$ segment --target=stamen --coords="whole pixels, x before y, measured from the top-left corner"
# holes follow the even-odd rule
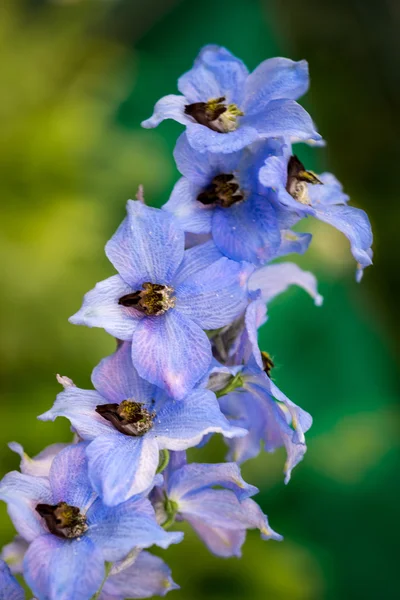
[[[234,175],[232,174],[222,174],[215,176],[208,187],[196,197],[198,201],[205,205],[216,205],[224,208],[228,208],[234,204],[243,201],[244,196]]]
[[[290,157],[288,164],[288,175],[286,189],[288,192],[294,199],[303,204],[310,205],[311,203],[308,193],[308,185],[323,184],[314,173],[306,170],[304,166],[298,158],[294,155]]]
[[[36,505],[36,510],[45,521],[50,532],[58,537],[70,539],[79,537],[87,531],[88,527],[86,523],[86,519],[80,512],[80,508],[73,506],[71,506],[64,502],[61,502],[56,505],[40,504]]]
[[[199,102],[191,104],[185,106],[185,114],[189,115],[198,123],[207,127],[214,131],[221,133],[227,133],[236,130],[238,126],[237,117],[245,115],[234,103],[226,105],[225,103],[226,99],[225,96],[209,100],[206,102]]]
[[[132,307],[141,312],[149,316],[158,316],[164,314],[166,311],[175,306],[176,298],[172,295],[175,290],[171,287],[166,285],[154,284],[146,281],[142,286],[143,289],[138,291],[127,294],[120,298],[118,303],[126,307]]]
[[[152,428],[154,419],[156,415],[156,412],[151,412],[141,403],[131,400],[124,400],[119,404],[110,404],[98,405],[95,410],[99,414],[105,419],[109,421],[118,431],[126,435],[137,437],[145,434]]]
[[[261,351],[261,354],[264,372],[270,377],[271,372],[275,365],[269,353],[265,352],[266,351]]]

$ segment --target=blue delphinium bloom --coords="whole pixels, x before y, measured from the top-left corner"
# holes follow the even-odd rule
[[[127,207],[128,215],[106,247],[106,254],[119,273],[97,284],[93,290],[86,294],[82,308],[69,320],[73,323],[103,328],[109,333],[119,339],[132,342],[132,360],[141,377],[165,389],[175,398],[181,398],[187,394],[207,371],[211,360],[210,342],[202,329],[213,329],[226,325],[241,312],[247,301],[247,279],[253,267],[246,263],[239,263],[223,258],[211,263],[203,258],[199,268],[198,255],[193,256],[190,250],[184,253],[184,233],[180,230],[173,217],[164,211],[148,207],[137,201],[129,201]]]
[[[169,568],[162,559],[147,552],[143,551],[139,555],[133,564],[114,575],[111,573],[107,580],[99,597],[99,600],[117,600],[149,598],[153,596],[164,596],[169,592],[180,587],[174,583],[171,577],[171,572]]]
[[[261,168],[259,175],[262,184],[275,190],[282,205],[286,207],[301,218],[311,216],[331,225],[340,231],[349,239],[352,253],[358,264],[357,280],[361,278],[360,273],[363,268],[372,264],[372,256],[371,245],[373,241],[371,227],[367,214],[363,210],[347,205],[349,198],[342,190],[342,186],[332,174],[324,173],[318,176],[307,170],[297,157],[293,155],[290,145],[276,147],[277,155],[268,157],[265,166]]]
[[[182,539],[182,534],[167,533],[156,523],[153,511],[147,499],[137,498],[111,509],[105,506],[93,491],[87,475],[86,443],[81,443],[64,449],[54,458],[48,478],[31,476],[14,471],[6,475],[0,483],[0,498],[8,504],[8,511],[18,532],[30,545],[24,559],[23,569],[26,581],[36,596],[50,600],[89,600],[99,587],[103,579],[105,561],[113,562],[124,558],[134,547],[145,548],[155,544],[165,547]]]
[[[175,215],[184,231],[197,234],[212,233],[212,238],[222,255],[238,261],[243,260],[257,264],[262,264],[282,254],[282,246],[287,238],[287,231],[296,220],[287,210],[283,210],[274,192],[260,183],[259,171],[276,146],[281,147],[280,141],[274,140],[258,142],[238,152],[231,154],[200,154],[193,149],[188,142],[186,134],[182,134],[178,140],[174,153],[177,166],[183,176],[176,184],[168,201],[163,208]]]
[[[157,470],[160,450],[184,450],[200,443],[204,436],[211,432],[221,433],[228,438],[237,435],[246,435],[246,431],[232,426],[221,412],[214,393],[204,388],[198,388],[181,400],[173,400],[162,390],[140,378],[132,364],[130,347],[128,343],[122,343],[113,355],[101,361],[92,373],[92,381],[97,391],[80,389],[68,384],[63,392],[59,394],[53,408],[39,418],[43,420],[53,420],[60,415],[69,419],[73,428],[83,439],[92,441],[87,448],[89,464],[89,476],[95,489],[107,505],[116,505],[145,490],[151,485]]]
[[[5,562],[0,559],[0,600],[25,600],[25,594],[23,589],[12,574],[9,568]]]
[[[307,91],[309,82],[307,61],[294,62],[284,58],[274,58],[264,61],[250,74],[243,62],[222,47],[210,45],[204,47],[196,59],[193,68],[178,79],[178,88],[182,95],[167,95],[157,102],[152,117],[143,122],[142,126],[148,128],[156,127],[162,120],[170,118],[186,126],[189,143],[199,152],[221,152],[230,153],[241,149],[260,138],[282,137],[294,140],[311,141],[317,142],[321,140],[308,113],[295,101]]]
[[[283,538],[270,528],[267,517],[263,514],[259,506],[249,497],[258,492],[257,488],[247,484],[242,478],[238,466],[234,463],[212,464],[186,464],[184,453],[173,453],[168,469],[164,474],[165,483],[163,488],[156,487],[151,496],[159,520],[167,527],[175,520],[188,522],[211,551],[216,555],[225,557],[241,555],[241,547],[245,540],[247,529],[259,529],[263,539],[281,540]]]

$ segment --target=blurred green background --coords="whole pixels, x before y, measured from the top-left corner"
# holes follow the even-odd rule
[[[156,99],[167,93],[175,93],[177,76],[189,68],[200,47],[208,42],[225,45],[253,68],[265,58],[276,55],[309,59],[312,85],[304,101],[329,145],[324,149],[298,148],[299,153],[315,171],[331,170],[341,179],[354,204],[369,211],[375,235],[375,265],[367,270],[361,286],[354,283],[354,264],[345,238],[322,224],[303,224],[315,234],[311,250],[297,262],[317,274],[325,303],[317,309],[303,291],[294,288],[273,303],[262,336],[262,346],[275,357],[275,380],[292,399],[313,414],[314,424],[308,435],[308,452],[287,487],[283,483],[284,452],[263,456],[245,465],[244,478],[261,488],[259,499],[274,528],[285,536],[284,543],[262,542],[256,532],[249,533],[241,560],[212,557],[188,529],[184,543],[163,553],[182,589],[169,597],[179,600],[318,600],[398,598],[399,417],[397,363],[399,274],[397,244],[399,224],[398,180],[399,6],[394,1],[342,0],[263,1],[253,0],[180,0],[2,0],[0,7],[0,118],[0,145],[2,292],[0,302],[2,399],[0,476],[19,464],[5,443],[18,439],[32,456],[51,442],[71,439],[67,423],[42,424],[34,417],[49,408],[58,390],[55,373],[70,375],[81,388],[89,385],[91,370],[115,345],[103,331],[74,327],[66,321],[79,307],[84,293],[113,272],[102,249],[124,215],[124,204],[142,182],[148,204],[159,206],[166,201],[177,176],[171,153],[181,126],[168,121],[156,130],[141,130],[140,121],[150,115]],[[0,544],[10,541],[14,532],[3,505],[0,509]],[[224,452],[221,442],[214,442],[199,459],[219,461]]]

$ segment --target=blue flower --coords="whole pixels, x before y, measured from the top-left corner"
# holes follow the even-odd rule
[[[290,139],[317,142],[321,140],[309,115],[295,100],[306,92],[309,84],[307,61],[294,62],[284,58],[275,58],[264,61],[250,74],[244,64],[224,48],[210,45],[203,48],[195,61],[193,68],[178,79],[178,88],[182,95],[167,95],[157,102],[152,117],[142,123],[142,127],[151,128],[156,127],[162,120],[170,118],[186,126],[186,130],[190,146],[201,152],[217,152],[230,153],[241,149],[260,138],[273,137],[282,137]]]
[[[127,568],[109,576],[100,595],[99,600],[125,600],[126,598],[135,599],[149,598],[153,596],[164,596],[169,592],[180,587],[173,582],[171,576],[171,572],[169,568],[162,559],[144,551],[139,554],[134,563]]]
[[[302,459],[306,451],[305,434],[312,424],[312,419],[310,415],[287,398],[267,375],[273,365],[268,355],[264,355],[265,364],[260,367],[253,356],[245,367],[228,368],[223,366],[222,371],[233,373],[236,378],[236,389],[219,398],[221,409],[234,424],[247,429],[250,432],[239,440],[226,440],[230,450],[227,458],[240,464],[258,455],[260,451],[260,443],[263,442],[266,452],[272,452],[283,445],[286,449],[287,457],[284,468],[285,484],[290,480],[292,470]]]
[[[181,398],[187,394],[207,371],[211,360],[210,342],[202,329],[213,329],[226,325],[239,314],[247,302],[247,280],[253,268],[250,264],[233,262],[226,258],[215,259],[215,252],[200,255],[196,248],[184,252],[184,233],[177,226],[173,217],[164,211],[148,207],[137,201],[128,201],[128,215],[106,247],[106,254],[119,273],[97,284],[95,289],[86,294],[82,308],[69,320],[73,323],[104,328],[107,332],[119,339],[132,342],[132,361],[140,376],[165,389],[175,398]]]
[[[9,568],[4,561],[0,560],[0,600],[25,600],[25,594],[23,589],[11,573]]]
[[[218,432],[229,438],[236,435],[246,435],[246,431],[231,426],[220,410],[215,394],[203,388],[196,389],[182,400],[177,401],[170,398],[160,389],[140,378],[132,365],[130,345],[126,343],[120,345],[115,353],[101,362],[94,370],[92,380],[97,391],[85,390],[69,385],[58,396],[53,408],[39,418],[43,420],[53,420],[60,415],[69,419],[75,431],[85,440],[93,440],[87,448],[89,464],[89,474],[93,487],[107,505],[116,505],[145,490],[151,486],[159,463],[159,450],[182,450],[195,446],[210,432]]]
[[[21,472],[28,475],[48,477],[52,463],[56,455],[62,450],[69,446],[69,444],[63,443],[58,443],[50,445],[33,458],[31,458],[25,453],[21,444],[14,442],[7,444],[11,450],[17,453],[21,457],[20,468]]]
[[[241,476],[238,466],[234,463],[212,464],[187,464],[182,453],[174,453],[165,476],[165,485],[163,489],[155,488],[152,497],[159,521],[164,521],[166,526],[175,520],[188,522],[211,551],[216,555],[225,557],[241,555],[241,547],[245,539],[247,529],[259,528],[263,539],[281,540],[283,538],[270,528],[267,517],[263,514],[260,508],[250,497],[259,491],[256,488],[245,483]]]
[[[182,534],[169,534],[157,525],[148,499],[138,498],[111,509],[105,506],[93,491],[87,475],[86,444],[81,443],[64,449],[54,458],[50,471],[49,478],[39,477],[13,472],[6,475],[0,483],[0,498],[8,504],[8,511],[18,532],[30,545],[24,559],[24,573],[26,581],[38,598],[49,600],[89,600],[99,587],[104,577],[104,561],[114,562],[123,558],[135,547],[145,548],[155,544],[165,547],[182,539]]]
[[[263,264],[285,252],[306,250],[301,247],[288,247],[287,242],[291,224],[297,221],[287,210],[283,210],[274,192],[260,184],[259,171],[266,160],[280,143],[275,140],[258,142],[245,149],[232,154],[199,154],[188,143],[186,134],[181,134],[174,152],[178,168],[183,176],[176,184],[168,201],[163,208],[174,214],[185,231],[196,234],[211,233],[214,242],[222,254],[234,260],[243,260],[257,264]],[[293,240],[298,241],[295,233]]]
[[[331,225],[340,231],[349,239],[352,253],[357,262],[357,280],[361,279],[363,268],[372,264],[372,235],[371,226],[367,215],[363,210],[347,205],[349,198],[342,190],[342,186],[332,174],[325,173],[317,177],[314,173],[308,171],[295,155],[291,155],[291,147],[287,145],[277,150],[277,155],[268,157],[265,166],[261,168],[259,175],[262,184],[275,190],[281,204],[301,218],[311,216]]]

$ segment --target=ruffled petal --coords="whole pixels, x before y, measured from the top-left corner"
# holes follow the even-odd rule
[[[197,151],[201,153],[223,153],[228,154],[239,151],[257,140],[260,136],[257,127],[257,123],[243,123],[244,117],[239,117],[239,126],[235,131],[224,133],[217,132],[197,123],[192,123],[187,126],[186,134],[189,144]]]
[[[343,189],[341,184],[333,174],[328,173],[324,173],[318,176],[323,185],[314,185],[308,186],[308,192],[311,203],[315,208],[318,208],[318,204],[326,206],[326,205],[339,204],[346,204],[349,200],[349,196],[343,192]]]
[[[316,218],[331,225],[343,233],[350,241],[351,251],[356,261],[363,267],[368,266],[372,264],[370,249],[373,240],[370,222],[366,213],[362,210],[357,208],[344,205],[333,205],[331,206],[326,206],[316,209]]]
[[[172,216],[165,211],[147,206],[141,202],[129,200],[127,204],[128,215],[122,223],[114,235],[106,245],[106,254],[125,282],[131,286],[135,291],[141,288],[142,283],[147,282],[166,284],[170,283],[182,260],[184,249],[184,233],[177,225]]]
[[[181,402],[167,402],[157,416],[154,431],[159,447],[177,451],[198,445],[205,435],[212,432],[220,433],[229,438],[242,435],[246,435],[247,431],[231,426],[220,410],[218,402],[213,392],[205,389],[196,389]]]
[[[155,476],[159,460],[159,455],[157,442],[146,435],[139,437],[126,436],[122,434],[103,435],[96,438],[87,448],[90,481],[93,487],[106,505],[115,506],[142,492],[150,486]]]
[[[261,265],[274,256],[280,245],[281,239],[279,225],[275,209],[268,199],[261,196],[253,195],[245,202],[232,206],[229,210],[215,209],[212,226],[213,239],[216,245],[225,256],[237,261],[244,260],[256,264]]]
[[[225,326],[237,317],[245,308],[248,302],[247,289],[247,280],[255,267],[247,263],[239,263],[223,257],[206,269],[186,278],[176,291],[177,295],[177,309],[205,329],[215,329]]]
[[[83,390],[74,386],[70,386],[58,395],[52,408],[37,418],[42,421],[53,421],[58,417],[64,417],[69,420],[74,430],[78,433],[80,437],[86,440],[90,440],[100,435],[108,433],[113,430],[112,424],[95,411],[96,406],[106,403],[107,399],[94,390]]]
[[[317,281],[314,275],[308,271],[304,271],[294,263],[277,263],[279,264],[268,265],[259,269],[252,274],[249,280],[249,290],[260,290],[262,299],[267,304],[278,295],[284,292],[292,285],[297,285],[305,290],[313,298],[316,305],[320,306],[324,300],[317,290]]]
[[[163,207],[164,210],[174,215],[184,231],[198,234],[210,232],[213,207],[206,206],[197,200],[197,197],[202,190],[198,185],[193,183],[183,176],[175,185],[168,201]]]
[[[102,551],[105,560],[113,562],[125,558],[134,547],[145,548],[155,545],[166,548],[171,544],[180,542],[184,535],[179,532],[166,532],[156,523],[154,512],[147,500],[131,500],[114,507],[106,507],[99,498],[92,506],[88,514],[89,529],[86,534]]]
[[[86,535],[72,541],[64,540],[50,534],[38,537],[28,549],[24,562],[24,573],[27,583],[38,598],[48,600],[89,600],[100,586],[104,576],[104,561],[100,552]]]
[[[237,169],[243,152],[234,152],[229,154],[223,153],[219,154],[199,153],[189,143],[185,132],[178,139],[174,151],[174,156],[179,172],[194,184],[202,188],[206,187],[216,175],[225,173],[229,174]]]
[[[222,47],[214,45],[208,45],[203,48],[196,59],[192,69],[179,78],[178,83],[178,88],[181,93],[185,95],[189,103],[204,101],[224,96],[226,99],[227,103],[235,103],[240,105],[243,98],[244,85],[249,72],[243,62],[231,54],[229,51]]]
[[[110,335],[122,340],[130,340],[137,326],[139,318],[137,312],[118,304],[118,300],[123,296],[133,291],[131,287],[127,285],[118,274],[96,284],[94,289],[85,294],[83,303],[81,308],[76,314],[69,318],[69,322],[73,324],[104,328]]]
[[[51,465],[55,456],[63,449],[69,446],[69,444],[63,443],[57,443],[49,446],[32,459],[25,453],[21,444],[14,442],[8,444],[10,449],[18,454],[21,458],[20,469],[22,473],[34,476],[48,477]]]
[[[93,491],[88,476],[88,468],[86,454],[87,443],[81,443],[72,445],[60,452],[55,458],[52,464],[49,477],[52,491],[54,504],[62,502],[78,507],[84,510],[88,507],[93,499]]]
[[[219,528],[205,524],[202,520],[187,516],[187,520],[193,528],[199,537],[213,554],[224,558],[235,557],[241,558],[241,549],[246,537],[246,530],[235,530]]]
[[[235,494],[239,501],[258,493],[258,489],[254,486],[247,484],[242,477],[237,463],[205,464],[192,463],[186,465],[174,472],[169,479],[168,484],[168,497],[173,500],[178,501],[186,495],[207,487],[220,486],[232,490]]]
[[[143,319],[135,333],[132,345],[132,360],[141,377],[168,391],[172,397],[179,399],[186,395],[206,372],[211,362],[211,348],[210,343],[206,335],[199,326],[186,316],[180,313],[175,308],[160,316]]]
[[[154,386],[140,377],[132,364],[131,347],[130,343],[124,342],[118,346],[117,350],[110,356],[103,359],[95,368],[92,373],[92,381],[94,386],[103,397],[105,399],[112,403],[120,403],[122,400],[132,398],[139,402],[147,402],[153,397]]]
[[[243,125],[256,128],[260,135],[264,137],[276,137],[291,138],[296,140],[317,142],[323,139],[317,131],[314,124],[309,114],[298,103],[293,100],[274,100],[269,103],[267,107],[263,112],[248,116],[243,117]]]
[[[263,61],[249,76],[246,82],[245,91],[245,99],[244,110],[245,114],[255,114],[265,109],[270,101],[274,100],[285,99],[296,100],[304,94],[305,94],[309,86],[308,63],[304,60],[296,62],[285,58],[276,57]]]
[[[25,600],[25,593],[23,589],[11,573],[10,569],[4,562],[0,560],[0,600]]]
[[[7,503],[8,512],[18,533],[27,541],[31,541],[42,534],[47,531],[44,522],[35,509],[38,503],[53,503],[53,499],[49,483],[47,479],[23,474],[14,471],[7,474],[0,482],[0,499]]]
[[[165,596],[168,592],[180,588],[172,580],[170,568],[162,559],[147,552],[142,551],[132,565],[115,575],[110,575],[105,584],[101,594],[99,600],[124,600],[128,597],[134,599],[149,598],[153,596]]]
[[[152,116],[141,123],[141,126],[145,128],[156,128],[164,119],[172,119],[184,125],[186,125],[192,121],[184,112],[185,106],[188,102],[184,96],[174,95],[171,94],[163,97],[156,103]]]

